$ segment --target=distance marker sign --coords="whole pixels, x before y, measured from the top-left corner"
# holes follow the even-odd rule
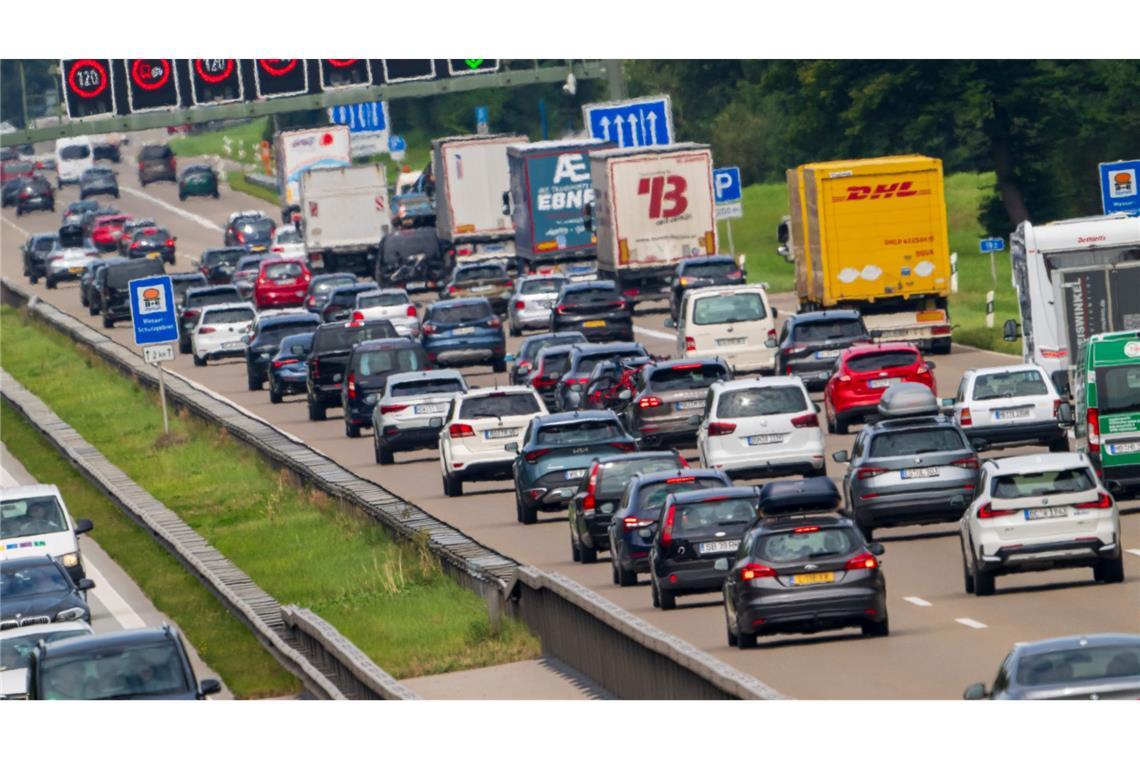
[[[115,114],[115,101],[114,84],[112,76],[112,64],[110,59],[72,59],[60,61],[60,70],[63,82],[67,112],[70,119],[81,119],[97,117],[111,116]]]

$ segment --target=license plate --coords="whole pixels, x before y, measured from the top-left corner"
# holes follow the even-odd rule
[[[565,471],[565,480],[575,480],[579,479],[583,477],[586,471],[585,469],[577,469],[573,470],[569,470]]]
[[[477,286],[471,289],[472,292],[486,292],[491,290],[493,286],[487,285]]]
[[[513,437],[517,434],[517,428],[511,428],[509,429],[494,429],[485,431],[485,437],[488,439],[497,439]]]
[[[1067,517],[1068,511],[1065,507],[1046,507],[1042,508],[1024,509],[1025,519],[1030,521],[1035,520]]]
[[[480,249],[483,253],[492,253],[503,252],[507,249],[504,243],[491,243],[489,244],[483,244]]]
[[[446,408],[446,405],[440,404],[422,404],[420,405],[414,405],[413,410],[415,414],[435,414],[443,412]]]
[[[740,540],[732,540],[730,541],[717,541],[701,543],[698,546],[698,550],[702,555],[719,553],[734,552],[738,549]]]
[[[406,283],[406,289],[422,289],[426,288],[426,283],[422,281],[413,281]]]
[[[900,474],[902,479],[917,479],[939,477],[939,467],[926,467],[924,468],[914,468],[901,470]]]
[[[275,285],[280,286],[292,286],[296,284],[295,279],[293,278],[288,278],[286,279],[280,279],[275,281]]]
[[[811,573],[797,574],[793,576],[793,585],[811,585],[835,582],[835,573],[830,571],[828,572]]]
[[[899,378],[881,378],[870,380],[868,384],[870,388],[882,388],[887,387],[899,382]]]
[[[504,445],[504,450],[511,452],[516,452],[517,454],[518,448],[518,442],[513,442]]]
[[[820,359],[832,359],[838,357],[840,352],[837,350],[829,350],[827,351],[821,351],[815,352],[815,358]]]
[[[231,341],[225,342],[221,346],[225,349],[236,349],[243,348],[244,344],[239,341]]]
[[[157,253],[150,253],[146,255],[146,258],[151,259],[157,259],[161,257],[161,253],[159,252],[155,252]]]
[[[1140,442],[1130,442],[1126,443],[1110,443],[1106,445],[1107,450],[1110,455],[1114,456],[1140,452]]]
[[[705,400],[700,400],[682,401],[676,403],[676,409],[680,410],[703,409],[706,404]]]
[[[600,327],[604,327],[606,324],[605,320],[592,320],[584,323],[584,327],[589,328]]]
[[[750,436],[746,439],[749,445],[763,445],[777,443],[781,442],[783,439],[783,434],[763,434],[759,435]]]
[[[78,274],[83,272],[84,271],[84,267],[72,267],[68,270],[73,274]]]
[[[462,328],[458,328],[452,331],[453,335],[463,335],[472,334],[476,331],[474,327],[466,327]]]
[[[736,337],[734,338],[725,338],[716,340],[716,345],[721,346],[725,346],[742,345],[746,343],[746,337]]]
[[[1020,408],[1016,409],[1007,409],[995,410],[994,415],[995,419],[1000,420],[1023,418],[1029,417],[1031,412],[1031,408]]]

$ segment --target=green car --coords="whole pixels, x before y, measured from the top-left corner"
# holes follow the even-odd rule
[[[1140,331],[1127,331],[1095,335],[1080,347],[1074,381],[1073,394],[1076,405],[1075,432],[1079,449],[1089,454],[1104,482],[1118,496],[1140,494]]]
[[[188,196],[210,196],[216,199],[219,197],[218,178],[214,170],[206,165],[197,164],[189,166],[183,171],[178,181],[179,199],[184,202]]]

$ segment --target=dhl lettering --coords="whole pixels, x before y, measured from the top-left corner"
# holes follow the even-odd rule
[[[847,197],[834,197],[835,201],[844,200],[848,201],[867,200],[875,200],[896,197],[907,197],[930,194],[930,189],[920,190],[912,189],[913,183],[909,181],[897,182],[888,184],[880,183],[873,188],[869,185],[853,186],[847,186]]]
[[[928,242],[932,242],[934,238],[931,234],[926,236],[917,236],[905,238],[898,238],[886,239],[882,242],[887,246],[900,245],[910,245]]]

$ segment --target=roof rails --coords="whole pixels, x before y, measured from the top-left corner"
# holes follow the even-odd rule
[[[840,509],[840,495],[834,483],[826,475],[799,480],[777,481],[768,483],[759,488],[757,507],[760,514],[765,517],[794,516],[810,513],[835,512]]]

